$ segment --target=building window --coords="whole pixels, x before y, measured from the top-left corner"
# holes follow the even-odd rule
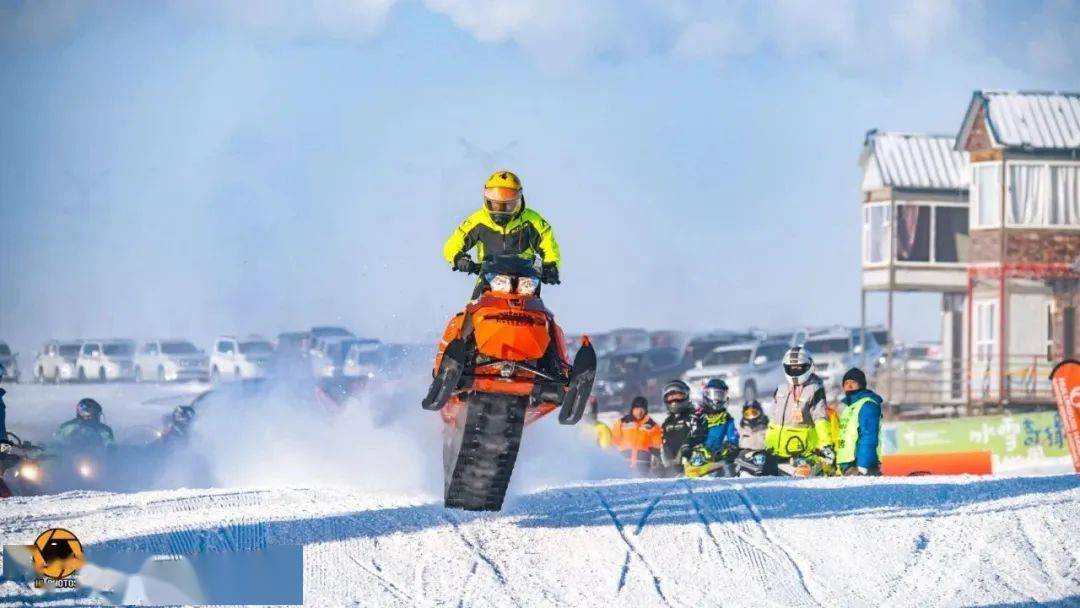
[[[896,209],[896,220],[895,261],[909,263],[962,263],[967,261],[968,239],[968,209],[967,205],[919,201],[915,202],[898,203]]]
[[[1000,167],[999,163],[984,163],[973,165],[972,194],[972,201],[971,228],[1000,226]]]
[[[931,262],[931,220],[932,208],[924,205],[900,204],[897,208],[896,249],[896,261]]]
[[[889,203],[863,205],[863,260],[865,264],[886,264],[890,258],[891,232],[891,209]]]
[[[1048,185],[1049,195],[1048,223],[1052,225],[1080,225],[1080,166],[1072,165],[1050,165]]]
[[[997,341],[997,301],[976,301],[974,308],[974,343],[976,360],[981,368],[992,369],[992,363],[995,357]]]
[[[1043,225],[1047,223],[1046,204],[1048,191],[1046,181],[1046,166],[1030,164],[1010,164],[1008,168],[1008,191],[1007,220],[1010,225]]]

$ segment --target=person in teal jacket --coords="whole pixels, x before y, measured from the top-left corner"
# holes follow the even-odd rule
[[[844,374],[842,385],[846,396],[841,401],[846,405],[840,415],[839,447],[837,451],[837,462],[840,472],[846,476],[869,475],[881,475],[881,439],[882,397],[867,388],[866,374],[858,368],[852,368]]]
[[[115,447],[115,441],[112,429],[101,421],[103,411],[101,405],[93,399],[85,398],[79,401],[76,407],[76,417],[60,425],[54,435],[54,439],[61,449],[85,450],[110,449]]]

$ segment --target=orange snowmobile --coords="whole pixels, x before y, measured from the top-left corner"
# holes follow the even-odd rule
[[[511,255],[486,258],[480,270],[482,293],[449,321],[435,359],[432,384],[421,406],[427,410],[441,410],[444,426],[445,506],[469,510],[500,510],[516,459],[524,426],[559,408],[559,423],[573,425],[582,417],[596,373],[596,355],[586,336],[571,365],[566,354],[563,333],[539,296],[540,271],[532,261]]]

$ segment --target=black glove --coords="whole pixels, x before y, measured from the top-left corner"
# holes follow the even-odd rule
[[[462,253],[455,257],[454,264],[454,270],[471,274],[475,274],[479,272],[480,265],[474,262],[469,255]]]
[[[541,276],[541,282],[545,284],[560,284],[558,267],[553,263],[543,264]]]
[[[824,460],[830,463],[835,463],[835,451],[831,445],[827,445],[822,447],[817,450],[817,454]]]

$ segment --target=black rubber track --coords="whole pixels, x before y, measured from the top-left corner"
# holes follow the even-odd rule
[[[523,430],[525,410],[530,398],[482,393],[472,393],[467,398],[464,406],[459,411],[455,426],[447,428],[444,442],[445,507],[476,511],[497,511],[501,509],[507,488],[516,460]]]

